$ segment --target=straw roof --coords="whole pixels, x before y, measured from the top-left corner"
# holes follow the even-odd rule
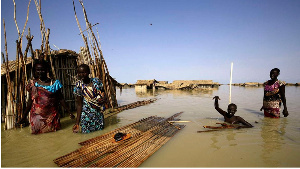
[[[168,84],[168,81],[158,81],[159,84]]]
[[[158,81],[157,82],[154,78],[153,80],[137,80],[136,85],[145,85],[149,86],[153,84],[154,82],[157,83]]]
[[[79,55],[79,54],[72,50],[64,49],[59,49],[61,50],[57,50],[51,51],[51,55],[61,55],[74,56],[78,57]]]
[[[13,61],[8,61],[8,64],[9,72],[12,72],[16,70],[17,61],[15,60],[11,60]],[[4,64],[1,64],[1,76],[6,74],[6,63],[2,63]],[[26,61],[26,65],[31,64],[32,60],[31,56],[30,58],[29,56]],[[18,63],[21,65],[21,62]]]
[[[61,49],[59,50],[55,50],[50,52],[51,55],[55,55],[57,56],[62,55],[73,56],[77,57],[80,55],[74,51],[65,49]],[[16,70],[16,60],[11,60],[13,61],[8,61],[9,72],[12,72]],[[6,64],[4,63],[5,64],[1,64],[1,76],[6,74]],[[27,57],[26,64],[26,65],[31,64],[32,60],[32,58],[31,57]],[[18,63],[21,65],[21,62]]]

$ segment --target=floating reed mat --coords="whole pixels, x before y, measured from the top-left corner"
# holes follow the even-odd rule
[[[134,123],[122,127],[97,137],[79,143],[82,147],[74,151],[56,159],[53,161],[60,167],[124,167],[137,167],[141,164],[161,147],[167,142],[181,129],[186,125],[171,124],[167,121],[174,120],[180,120],[176,118],[183,112],[175,114],[168,118],[164,118],[155,116],[151,116],[140,120]],[[120,141],[115,141],[114,136],[118,133],[126,133],[128,137]]]
[[[110,109],[107,109],[104,113],[104,118],[107,118],[121,112],[122,111],[129,109],[131,109],[142,106],[153,103],[154,102],[158,99],[155,98],[153,99],[151,99],[139,101],[135,102],[125,105]]]

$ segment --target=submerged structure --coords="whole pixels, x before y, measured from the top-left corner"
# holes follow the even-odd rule
[[[135,85],[135,89],[138,90],[152,89],[155,88],[156,84],[159,83],[159,82],[154,79],[152,80],[137,80],[136,84]]]
[[[201,89],[209,89],[218,87],[220,84],[216,82],[213,82],[213,80],[174,80],[173,83],[168,83],[168,81],[158,81],[154,79],[152,80],[138,80],[135,85],[135,89],[137,90],[154,89],[161,89],[178,90],[182,90]]]

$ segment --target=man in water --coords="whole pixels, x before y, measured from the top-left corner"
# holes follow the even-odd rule
[[[239,126],[236,128],[249,128],[253,127],[253,126],[242,118],[243,117],[238,116],[234,116],[237,110],[237,106],[236,105],[232,103],[228,105],[228,107],[227,112],[226,112],[220,108],[219,107],[218,100],[220,100],[219,96],[216,96],[212,99],[215,99],[215,103],[214,104],[215,108],[220,114],[224,116],[224,122],[226,122],[232,124],[237,124],[242,123],[243,125],[244,126]]]

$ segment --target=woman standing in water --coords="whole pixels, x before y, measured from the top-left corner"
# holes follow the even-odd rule
[[[278,118],[280,117],[280,112],[281,102],[283,103],[284,109],[282,113],[283,113],[284,117],[286,117],[289,115],[286,104],[285,89],[285,82],[278,80],[277,77],[279,76],[280,72],[279,68],[275,68],[270,71],[270,77],[271,79],[265,82],[264,85],[264,92],[263,105],[261,109],[260,110],[264,109],[264,113],[265,117]]]
[[[31,134],[37,134],[56,131],[61,128],[60,120],[58,108],[59,108],[59,102],[69,114],[69,110],[66,105],[61,92],[61,89],[63,86],[59,80],[53,80],[46,76],[50,69],[48,62],[44,60],[36,60],[33,66],[33,70],[34,78],[29,81],[26,89],[29,93],[29,99],[27,103],[27,106],[18,124],[21,124],[25,122],[30,110],[30,118]],[[71,118],[73,117],[70,113]]]
[[[77,111],[77,116],[76,123],[73,127],[73,132],[79,132],[79,125],[80,123],[82,133],[89,133],[95,131],[104,129],[104,116],[102,112],[105,108],[104,103],[106,101],[102,82],[97,78],[89,78],[90,70],[88,65],[83,64],[78,67],[78,76],[79,80],[76,84],[74,90],[74,94],[76,95]]]

